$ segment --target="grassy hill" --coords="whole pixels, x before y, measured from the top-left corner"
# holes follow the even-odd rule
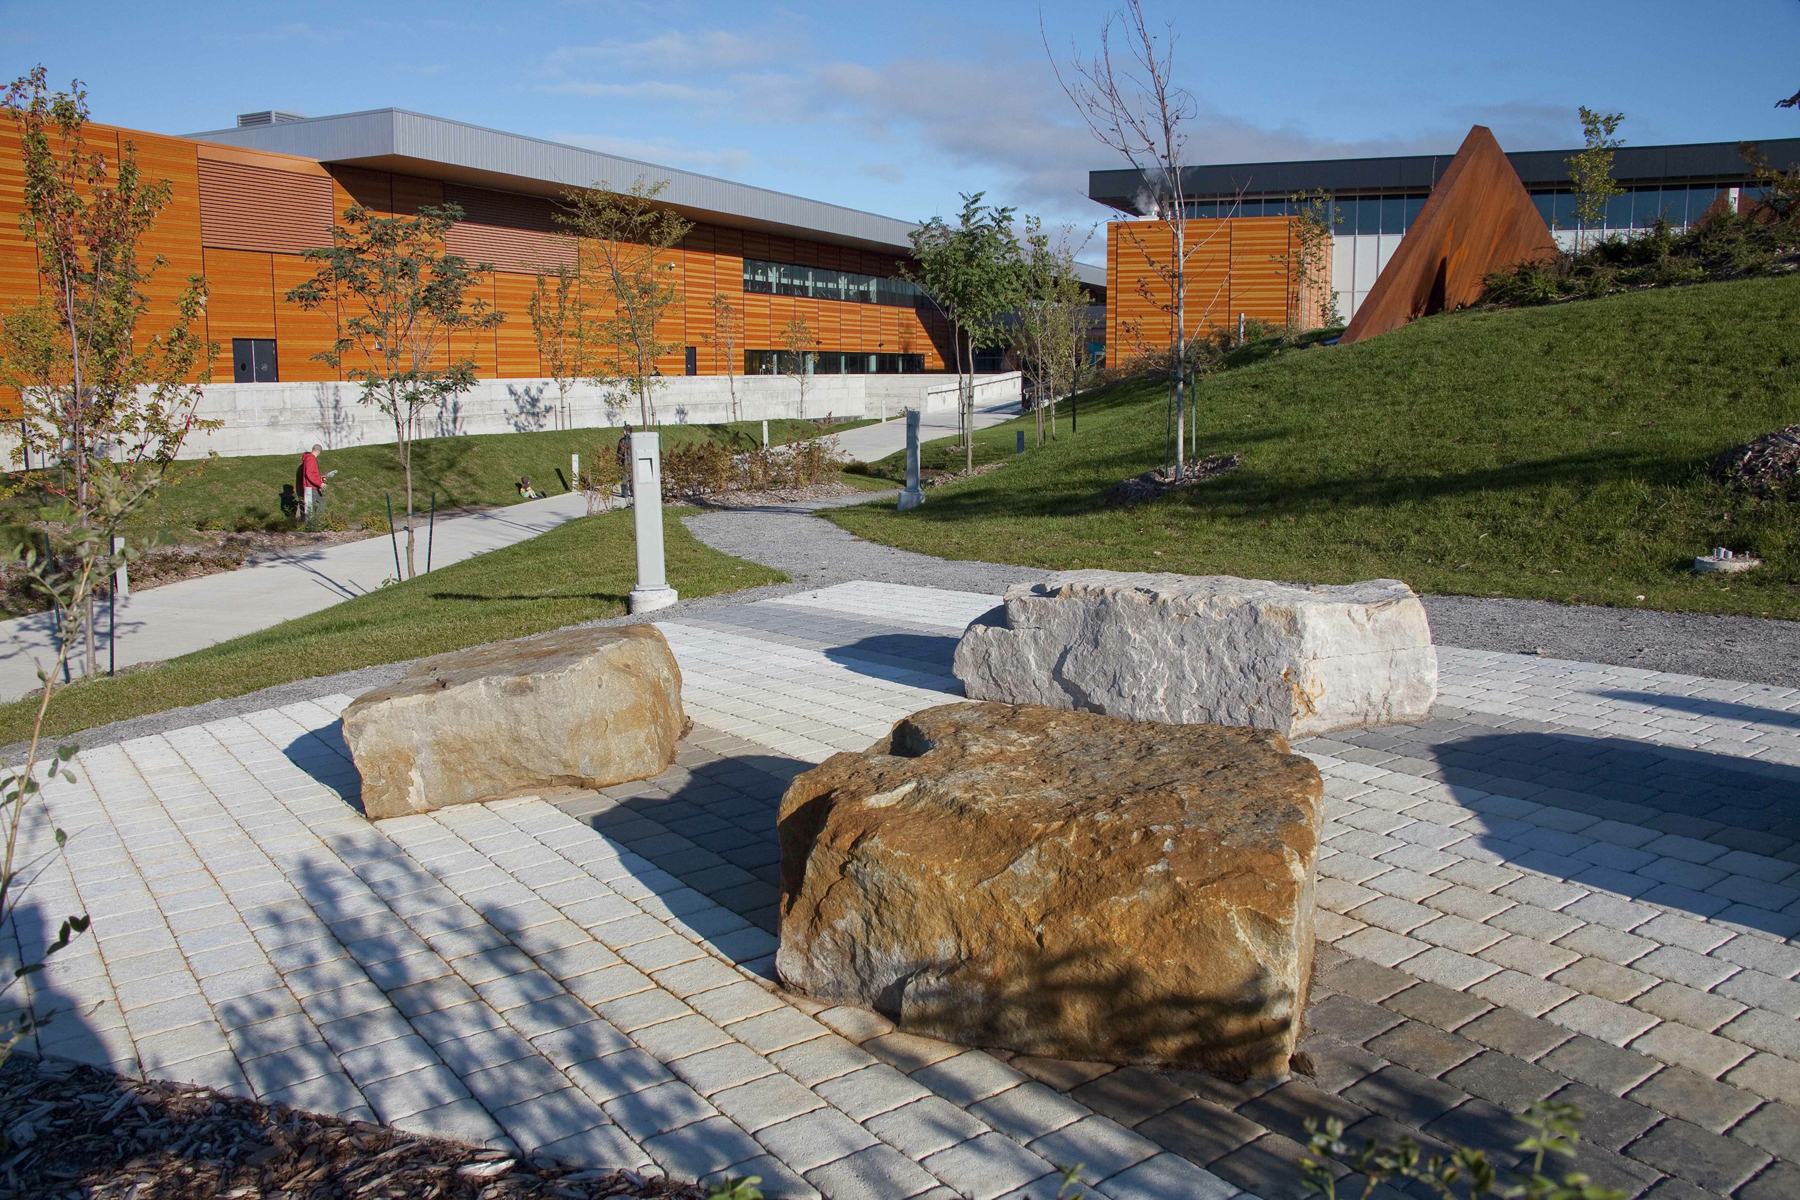
[[[1290,350],[1206,379],[1197,389],[1200,454],[1240,452],[1244,465],[1189,492],[1131,509],[1107,508],[1102,497],[1117,482],[1165,461],[1165,387],[1149,380],[1128,382],[1080,399],[1080,433],[1020,456],[1004,469],[934,490],[925,506],[901,516],[884,504],[836,510],[828,518],[874,541],[954,558],[993,559],[1047,568],[1104,567],[1330,582],[1382,576],[1402,578],[1420,591],[1800,618],[1800,505],[1733,497],[1703,474],[1707,462],[1725,449],[1800,419],[1800,277],[1657,290],[1538,309],[1461,313],[1427,319],[1361,345]],[[1691,575],[1691,558],[1717,545],[1762,556],[1768,565],[1734,580]],[[1013,458],[1015,422],[977,434],[982,459]]]

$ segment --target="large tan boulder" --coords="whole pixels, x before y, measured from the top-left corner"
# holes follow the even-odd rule
[[[945,705],[910,716],[865,753],[841,753],[795,779],[780,804],[781,933],[776,966],[785,986],[818,999],[874,1008],[910,1031],[972,1045],[1061,1058],[1199,1067],[1237,1077],[1285,1075],[1304,1011],[1314,943],[1314,886],[1322,785],[1317,769],[1271,730],[1134,723],[1089,712],[985,703]]]
[[[1423,604],[1407,585],[1395,579],[1312,587],[1226,577],[1081,570],[1009,588],[1002,605],[971,624],[957,647],[953,667],[969,698],[1086,709],[1144,721],[1254,726],[1297,738],[1350,727],[1423,721],[1437,695],[1437,658]]]
[[[362,780],[362,805],[372,820],[563,786],[598,788],[657,775],[671,764],[686,726],[679,668],[661,632],[649,624],[623,627],[574,629],[435,656],[415,664],[399,682],[358,697],[343,713],[344,736]]]

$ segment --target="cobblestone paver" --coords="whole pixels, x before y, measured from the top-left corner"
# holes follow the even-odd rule
[[[1579,1169],[1630,1194],[1791,1195],[1800,1156],[1800,691],[1445,648],[1440,706],[1426,725],[1358,731],[1300,743],[1325,774],[1328,809],[1319,885],[1321,948],[1301,1073],[1278,1085],[970,1051],[898,1032],[876,1015],[784,996],[773,981],[778,867],[774,806],[791,776],[840,749],[863,749],[900,716],[958,694],[948,666],[956,635],[993,597],[890,585],[851,584],[666,622],[695,728],[670,772],[600,793],[568,792],[368,824],[335,719],[348,697],[288,706],[83,753],[78,784],[52,787],[49,808],[72,836],[67,856],[44,858],[17,936],[41,944],[63,914],[85,907],[95,927],[44,974],[38,1001],[68,1009],[37,1050],[583,1163],[660,1168],[689,1178],[755,1174],[779,1197],[1053,1196],[1068,1165],[1101,1197],[1294,1197],[1306,1118],[1338,1116],[1358,1134],[1481,1147],[1514,1166],[1518,1112],[1545,1096],[1576,1101],[1589,1115]]]

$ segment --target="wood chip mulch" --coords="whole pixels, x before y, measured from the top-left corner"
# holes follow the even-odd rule
[[[1709,469],[1712,477],[1735,491],[1746,492],[1767,498],[1800,498],[1800,423],[1764,435],[1750,442],[1727,451],[1712,463]]]
[[[1108,506],[1131,507],[1157,499],[1169,493],[1190,488],[1236,469],[1241,465],[1242,457],[1237,454],[1215,454],[1188,463],[1183,477],[1177,480],[1171,467],[1162,467],[1122,481],[1111,489],[1103,499]]]
[[[700,1187],[619,1169],[578,1169],[521,1159],[505,1152],[400,1132],[389,1127],[260,1104],[192,1085],[132,1079],[82,1066],[14,1055],[0,1072],[0,1197],[39,1200],[384,1200],[595,1200],[602,1197],[659,1197],[671,1200],[706,1200]]]

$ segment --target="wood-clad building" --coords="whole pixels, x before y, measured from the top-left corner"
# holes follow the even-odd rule
[[[714,296],[725,295],[744,317],[734,367],[741,374],[773,369],[784,325],[801,315],[816,335],[823,374],[945,371],[951,345],[944,320],[903,276],[912,224],[724,181],[392,109],[307,120],[263,114],[241,119],[239,128],[180,137],[89,125],[89,146],[115,156],[129,142],[146,177],[168,179],[173,194],[141,249],[164,260],[148,293],[153,317],[172,306],[191,274],[207,279],[206,336],[218,349],[211,369],[214,382],[306,382],[339,378],[339,372],[316,357],[335,337],[334,315],[286,302],[285,293],[313,275],[304,251],[329,244],[331,224],[352,203],[386,214],[409,215],[426,205],[457,204],[465,215],[446,237],[448,249],[494,268],[481,284],[486,301],[507,315],[503,324],[451,349],[474,360],[481,378],[543,378],[527,306],[540,272],[577,261],[577,244],[554,218],[559,197],[573,187],[668,179],[664,197],[695,226],[670,256],[682,300],[660,333],[673,348],[658,365],[664,375],[725,373],[725,350],[713,344]],[[36,300],[40,286],[33,251],[20,232],[21,168],[16,131],[0,128],[0,312]]]
[[[1298,218],[1280,217],[1189,219],[1183,226],[1187,244],[1184,305],[1188,337],[1202,335],[1209,329],[1234,329],[1240,316],[1267,325],[1312,327],[1321,323],[1325,300],[1330,295],[1329,260],[1315,264],[1311,279],[1299,280],[1292,264],[1300,262]],[[1110,363],[1121,366],[1139,355],[1164,352],[1174,342],[1173,288],[1169,274],[1175,259],[1173,230],[1159,219],[1109,222],[1107,244],[1107,344]]]

